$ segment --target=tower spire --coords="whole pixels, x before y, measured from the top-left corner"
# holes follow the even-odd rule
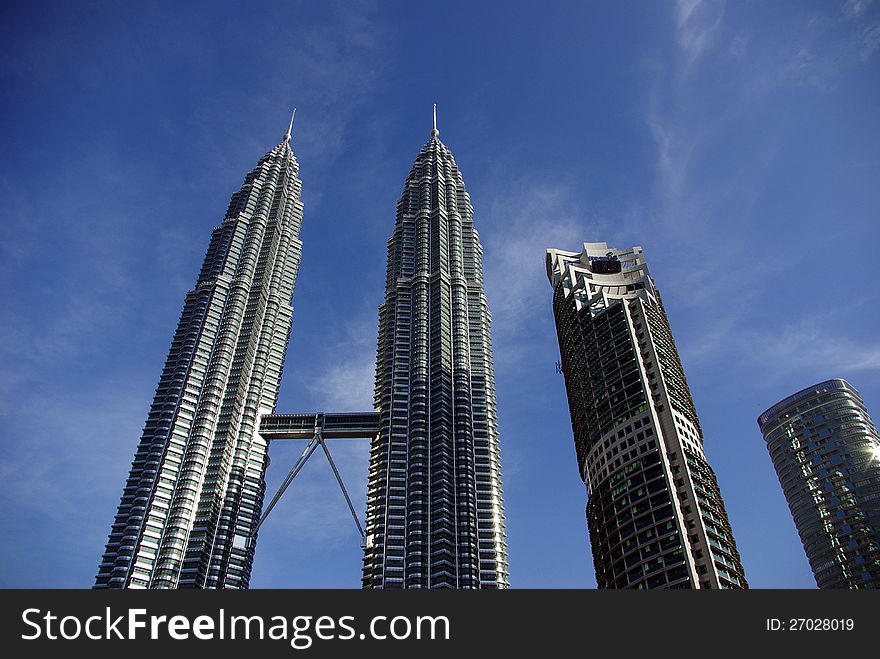
[[[292,112],[292,116],[291,117],[289,126],[287,131],[283,138],[285,142],[289,142],[291,138],[292,132],[292,128],[294,121],[296,111],[295,107]]]
[[[437,128],[437,113],[436,108],[437,106],[435,102],[433,105],[433,123],[432,136],[435,137],[439,136],[439,131]]]

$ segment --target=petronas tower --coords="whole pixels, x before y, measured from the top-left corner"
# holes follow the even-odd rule
[[[301,254],[299,235],[302,220],[301,185],[288,131],[280,142],[261,159],[232,197],[223,223],[215,228],[195,287],[186,294],[184,306],[111,531],[96,582],[97,588],[243,588],[248,586],[265,486],[263,477],[268,462],[266,441],[258,434],[259,416],[274,411],[292,319],[291,301]]]
[[[380,308],[375,404],[380,416],[380,431],[371,446],[363,585],[367,588],[503,588],[508,586],[508,569],[502,496],[489,312],[482,282],[482,248],[473,221],[473,210],[461,174],[450,150],[440,140],[436,126],[413,164],[397,206],[396,224],[389,242],[385,301]]]

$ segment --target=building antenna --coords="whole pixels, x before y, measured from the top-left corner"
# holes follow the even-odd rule
[[[294,121],[296,110],[294,107],[287,132],[284,136],[284,141],[289,142],[291,138],[292,132],[292,128]]]
[[[433,125],[432,136],[436,137],[440,134],[437,128],[437,105],[435,102],[433,105]]]

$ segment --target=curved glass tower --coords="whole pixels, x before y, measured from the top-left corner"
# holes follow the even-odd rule
[[[817,583],[820,588],[880,588],[880,436],[858,392],[844,379],[832,379],[807,388],[784,399],[759,416],[758,423],[765,440]]]
[[[265,485],[263,477],[268,461],[266,442],[258,434],[259,415],[274,411],[292,319],[291,300],[301,255],[299,235],[302,218],[301,185],[288,131],[281,142],[261,159],[232,198],[222,224],[215,228],[196,284],[186,296],[184,306],[110,534],[96,582],[96,588],[244,588],[248,585]]]
[[[702,431],[659,294],[648,272],[641,248],[611,249],[604,243],[585,243],[581,253],[549,249],[546,258],[547,273],[554,290],[553,305],[579,469],[588,490],[587,518],[597,582],[600,588],[746,588],[747,584],[716,478],[704,455]]]
[[[380,413],[380,431],[371,448],[363,586],[367,588],[503,588],[509,584],[490,333],[490,316],[482,282],[482,249],[473,221],[473,210],[460,172],[451,152],[440,140],[435,129],[414,162],[397,205],[396,225],[389,241],[385,302],[380,306],[375,404]]]

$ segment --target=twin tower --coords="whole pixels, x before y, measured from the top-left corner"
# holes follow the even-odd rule
[[[262,513],[269,442],[286,438],[312,439],[285,483],[285,487],[319,445],[332,461],[323,438],[367,435],[371,442],[363,569],[364,588],[507,588],[508,571],[489,311],[483,288],[482,250],[462,176],[450,150],[441,142],[435,125],[406,179],[388,248],[385,301],[380,305],[374,411],[357,414],[274,414],[292,320],[291,302],[301,257],[301,186],[290,131],[258,163],[232,198],[222,224],[215,228],[195,287],[188,293],[99,568],[96,588],[247,588],[259,526],[275,501]],[[745,587],[745,579],[715,479],[703,455],[701,431],[659,297],[638,251],[623,253],[588,243],[583,254],[548,251],[548,267],[581,475],[590,488],[588,518],[599,587]]]
[[[270,415],[276,405],[292,318],[291,301],[301,257],[301,185],[289,128],[282,141],[261,159],[232,198],[222,224],[215,228],[196,285],[187,297],[111,531],[96,582],[98,588],[247,588],[264,499],[268,441],[300,426],[310,434],[333,433],[333,415]],[[489,311],[483,288],[482,253],[470,200],[452,153],[440,140],[436,126],[414,162],[397,205],[396,223],[389,243],[385,299],[380,307],[374,413],[335,416],[337,425],[370,427],[371,445],[363,579],[365,588],[506,588],[508,575]]]

